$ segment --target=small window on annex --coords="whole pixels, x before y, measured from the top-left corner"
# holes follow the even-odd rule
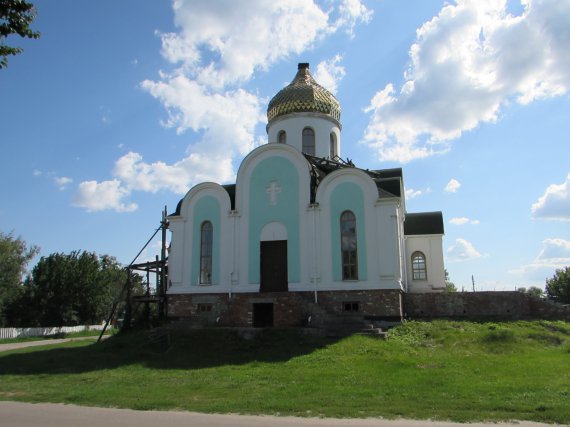
[[[348,311],[355,312],[360,311],[360,306],[359,302],[343,302],[343,311]]]
[[[412,254],[412,276],[413,280],[427,280],[426,257],[422,252],[417,251]]]
[[[199,303],[197,306],[197,312],[200,313],[207,313],[212,312],[212,304],[208,303]]]
[[[346,211],[342,213],[340,220],[341,236],[342,270],[342,280],[358,280],[357,242],[356,223],[356,219],[354,213],[350,211]]]
[[[329,156],[332,161],[337,155],[336,144],[336,136],[332,131],[330,134],[330,151]]]
[[[287,136],[285,131],[281,130],[278,134],[278,143],[286,144],[286,142]]]
[[[315,134],[313,129],[309,128],[305,128],[302,132],[302,152],[311,156],[315,156]]]
[[[200,284],[212,284],[212,265],[213,243],[213,227],[211,222],[205,221],[201,227],[201,235],[200,258]]]

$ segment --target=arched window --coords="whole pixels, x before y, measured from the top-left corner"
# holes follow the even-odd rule
[[[202,223],[201,230],[200,262],[200,284],[212,284],[212,264],[213,242],[213,227],[211,222],[207,221]]]
[[[357,242],[356,223],[355,215],[350,211],[346,211],[341,214],[340,220],[341,238],[342,268],[342,280],[358,280]]]
[[[278,134],[278,143],[281,143],[286,144],[286,132],[282,130]]]
[[[315,154],[315,134],[312,128],[304,128],[302,132],[302,152],[309,155],[314,156]]]
[[[412,254],[412,276],[413,280],[427,280],[426,257],[422,252],[417,251]]]
[[[332,131],[330,134],[330,151],[329,156],[331,160],[335,158],[337,156],[336,143],[336,136]]]

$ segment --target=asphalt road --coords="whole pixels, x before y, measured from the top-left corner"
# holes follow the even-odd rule
[[[0,427],[29,427],[33,426],[52,427],[154,427],[158,426],[179,427],[280,427],[303,426],[328,427],[472,427],[553,427],[547,424],[526,422],[506,423],[480,423],[466,424],[446,422],[368,419],[359,420],[349,419],[326,419],[260,416],[220,415],[201,414],[188,412],[178,412],[138,411],[118,409],[85,407],[59,404],[34,404],[15,402],[0,402]]]

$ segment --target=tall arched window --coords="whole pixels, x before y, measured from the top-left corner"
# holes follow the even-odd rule
[[[315,134],[312,128],[304,128],[302,132],[302,152],[312,156],[316,155],[315,154]]]
[[[213,227],[211,222],[205,221],[201,227],[201,235],[200,258],[200,284],[212,284],[212,264],[213,242]]]
[[[336,145],[336,136],[332,131],[330,134],[330,151],[329,156],[331,160],[335,158],[337,154]]]
[[[413,280],[427,280],[426,257],[422,252],[417,251],[412,254],[412,276]]]
[[[357,242],[356,223],[355,215],[350,211],[346,211],[341,214],[340,220],[341,238],[342,266],[342,280],[358,280]]]
[[[278,133],[278,143],[281,143],[285,144],[286,142],[286,132],[283,130]]]

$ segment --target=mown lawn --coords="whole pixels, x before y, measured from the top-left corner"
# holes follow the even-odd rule
[[[139,409],[173,409],[205,412],[340,417],[434,418],[458,421],[501,420],[530,420],[554,423],[570,423],[570,323],[560,322],[472,323],[468,322],[435,321],[431,322],[410,322],[392,330],[386,341],[356,335],[340,340],[304,335],[297,331],[265,330],[253,339],[240,338],[235,331],[217,330],[172,333],[156,342],[150,342],[144,332],[117,335],[99,344],[80,342],[0,353],[0,399],[36,402],[58,402]]]

